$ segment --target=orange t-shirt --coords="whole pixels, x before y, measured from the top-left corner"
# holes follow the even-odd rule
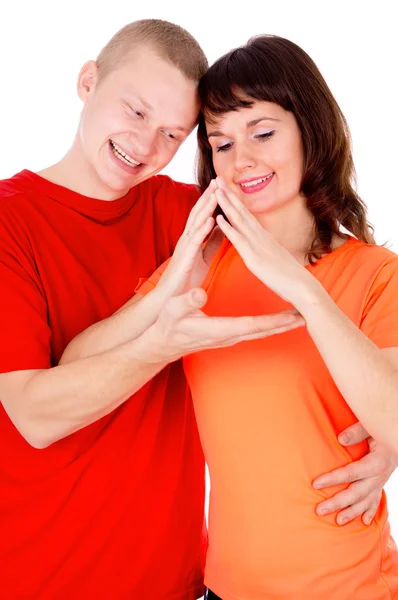
[[[315,505],[336,492],[338,488],[316,491],[311,482],[319,475],[358,459],[367,452],[366,442],[354,448],[343,448],[337,441],[337,434],[357,420],[340,393],[307,330],[302,328],[284,334],[190,355],[184,359],[186,375],[192,391],[200,434],[211,477],[208,550],[205,583],[224,600],[384,600],[398,598],[398,553],[390,533],[385,495],[371,526],[364,526],[360,518],[342,527],[335,525],[335,515],[320,517],[315,514]],[[384,248],[368,245],[351,238],[344,245],[307,268],[323,285],[335,302],[378,347],[398,346],[398,257]],[[288,304],[265,286],[248,271],[234,247],[225,241],[212,266],[204,286],[209,296],[205,311],[211,315],[235,316],[278,312],[289,308]]]

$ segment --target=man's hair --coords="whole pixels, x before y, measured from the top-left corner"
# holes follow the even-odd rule
[[[190,80],[198,82],[208,69],[208,62],[204,53],[199,44],[191,34],[181,27],[168,21],[156,19],[145,19],[130,23],[117,32],[100,52],[96,60],[99,71],[99,77],[102,78],[128,58],[133,50],[138,46],[146,45],[153,49],[161,58],[167,61],[177,68]]]

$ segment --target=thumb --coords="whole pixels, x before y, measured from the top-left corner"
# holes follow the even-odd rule
[[[168,311],[176,318],[181,318],[186,316],[195,310],[203,307],[207,301],[207,294],[202,288],[194,288],[183,294],[172,298],[168,302]]]
[[[207,295],[205,291],[201,288],[194,288],[188,292],[189,301],[192,307],[195,308],[201,308],[206,304],[207,300]]]
[[[358,444],[363,441],[369,438],[369,434],[360,422],[357,422],[346,429],[338,436],[338,440],[342,445],[347,446]]]

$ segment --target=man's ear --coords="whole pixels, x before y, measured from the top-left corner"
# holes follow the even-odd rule
[[[98,81],[98,67],[95,61],[91,60],[84,64],[79,74],[77,84],[77,89],[79,98],[84,102],[86,102],[91,94],[95,91]]]

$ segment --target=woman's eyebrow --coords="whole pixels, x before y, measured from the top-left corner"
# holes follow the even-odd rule
[[[256,125],[262,121],[265,120],[276,122],[280,122],[280,119],[273,118],[266,116],[262,116],[262,117],[249,121],[246,124],[248,128],[252,127]]]
[[[247,128],[250,128],[255,126],[259,123],[263,121],[281,122],[280,121],[280,119],[278,119],[266,116],[263,116],[256,119],[248,121],[246,124]],[[217,130],[208,133],[207,138],[214,137],[220,137],[225,135],[221,132],[222,131]]]

